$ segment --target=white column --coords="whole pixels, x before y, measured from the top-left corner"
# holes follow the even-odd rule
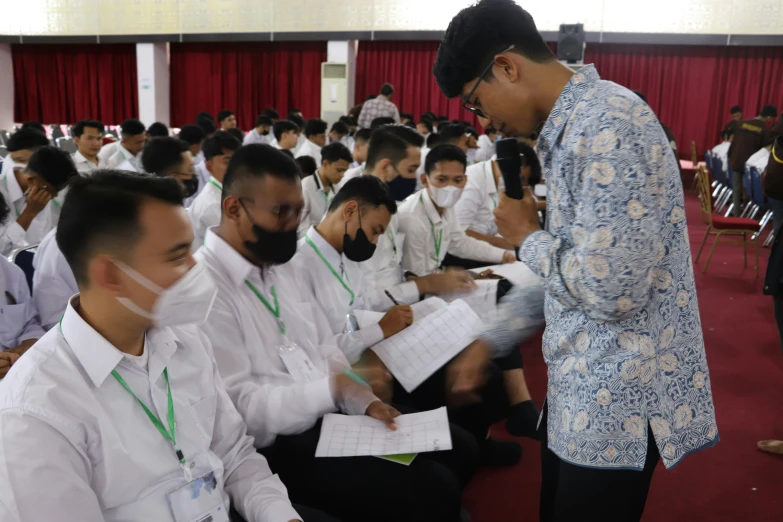
[[[139,119],[147,126],[157,121],[170,125],[170,93],[169,84],[170,80],[169,63],[169,44],[165,43],[136,43],[139,108]]]
[[[356,53],[358,41],[353,40],[349,41],[327,41],[327,62],[332,63],[346,64],[346,80],[345,90],[328,88],[322,85],[322,117],[329,122],[336,121],[337,117],[345,114],[354,104],[355,95],[356,63]],[[336,92],[341,98],[335,103],[331,103]]]
[[[10,44],[0,44],[0,130],[7,130],[13,133],[14,119],[14,77],[12,57]]]

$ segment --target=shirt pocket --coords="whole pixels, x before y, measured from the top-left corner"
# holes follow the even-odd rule
[[[6,305],[0,306],[0,345],[4,348],[15,348],[18,344],[18,339],[25,327],[28,321],[28,316],[31,311],[30,302],[10,305]]]
[[[207,442],[211,442],[213,437],[213,433],[216,414],[217,394],[213,393],[207,396],[193,404],[189,408],[191,417],[194,423],[201,432],[201,435],[205,438]]]

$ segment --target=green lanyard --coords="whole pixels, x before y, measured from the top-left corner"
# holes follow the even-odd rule
[[[392,245],[394,254],[396,257],[397,251],[396,244],[394,235],[392,232],[391,228],[387,228],[386,231],[387,238],[389,239]]]
[[[321,259],[332,273],[339,281],[342,285],[348,292],[351,298],[349,305],[352,306],[354,302],[355,296],[354,292],[349,285],[343,279],[326,259],[316,245],[312,242],[310,238],[306,236],[305,239],[308,245],[312,247],[316,253]],[[347,279],[347,273],[346,276]]]
[[[268,301],[254,285],[245,279],[245,283],[264,305],[274,316],[276,318],[277,324],[282,334],[286,335],[286,328],[284,323],[280,317],[280,308],[275,286],[271,286],[271,292],[274,302],[274,308],[270,305]]]
[[[492,170],[492,162],[488,160],[485,164],[485,170],[488,166],[490,169],[490,174],[493,174],[491,168]],[[491,195],[490,198],[493,203],[495,209],[498,205],[498,201],[496,196],[494,199]],[[494,174],[493,176],[493,183],[494,181]]]
[[[210,178],[208,182],[210,184],[211,184],[216,187],[220,190],[222,191],[223,187],[223,185],[213,178]]]
[[[427,218],[430,224],[433,237],[433,241],[435,249],[436,257],[437,264],[439,265],[441,261],[440,256],[442,242],[443,236],[443,230],[441,229],[437,238],[436,239],[435,234],[434,225],[428,215]],[[420,200],[423,205],[423,194],[420,194]]]

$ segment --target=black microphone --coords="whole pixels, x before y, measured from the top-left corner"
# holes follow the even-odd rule
[[[519,152],[518,141],[514,138],[508,138],[497,141],[496,145],[497,161],[505,184],[505,191],[507,196],[513,199],[519,200],[523,199],[524,194],[523,187],[523,182],[521,174],[521,169],[525,160],[524,156]],[[518,260],[519,258],[519,246],[517,246],[514,251]]]

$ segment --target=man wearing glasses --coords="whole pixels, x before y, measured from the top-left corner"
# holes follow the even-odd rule
[[[539,130],[538,149],[548,189],[547,230],[541,230],[532,196],[515,201],[503,195],[495,214],[499,233],[520,249],[519,258],[541,277],[547,290],[544,305],[527,299],[523,289],[510,293],[480,343],[493,355],[518,344],[538,315],[547,317],[543,348],[550,383],[541,424],[542,444],[541,521],[637,521],[641,518],[653,472],[659,458],[670,469],[689,454],[716,444],[718,437],[693,276],[680,177],[669,143],[653,111],[631,91],[602,79],[591,64],[574,73],[558,62],[537,30],[532,17],[512,0],[483,0],[459,13],[452,21],[440,46],[433,75],[447,98],[461,97],[467,109],[488,119],[504,135],[527,136]],[[608,492],[605,503],[594,501]]]

